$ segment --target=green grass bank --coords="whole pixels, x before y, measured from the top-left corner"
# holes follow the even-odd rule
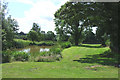
[[[75,46],[68,48],[67,48],[62,51],[62,55],[63,59],[61,61],[51,62],[21,62],[3,63],[2,66],[2,77],[5,78],[118,78],[118,68],[113,66],[114,63],[116,63],[116,60],[113,58],[109,57],[105,57],[106,53],[109,49],[108,47],[103,48],[98,44],[84,44],[86,45],[79,46]]]

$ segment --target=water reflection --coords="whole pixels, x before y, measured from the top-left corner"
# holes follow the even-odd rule
[[[29,46],[24,48],[18,49],[17,50],[17,51],[29,53],[34,53],[38,52],[49,51],[50,47],[51,46]]]
[[[26,53],[30,52],[30,48],[28,49],[24,49],[19,52],[26,52]]]
[[[46,51],[50,51],[49,50],[48,48],[40,48],[40,52]]]

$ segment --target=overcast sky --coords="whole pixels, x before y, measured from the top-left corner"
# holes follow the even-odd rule
[[[69,0],[5,0],[3,1],[8,2],[8,11],[9,15],[12,15],[12,18],[16,19],[18,22],[19,28],[19,32],[23,31],[24,33],[28,33],[32,27],[33,22],[40,24],[38,25],[41,26],[41,30],[46,31],[44,32],[50,31],[54,31],[55,27],[54,20],[53,22],[54,16],[54,14],[61,6],[62,5]]]

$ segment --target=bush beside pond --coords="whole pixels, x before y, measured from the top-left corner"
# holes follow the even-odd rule
[[[36,45],[44,45],[42,44],[46,45],[50,45],[49,46],[53,45],[55,46],[51,46],[53,47],[49,49],[51,50],[47,52],[29,53],[15,51],[10,51],[12,50],[6,51],[2,51],[2,58],[3,56],[2,61],[3,63],[7,62],[18,61],[28,61],[43,62],[49,62],[56,61],[60,61],[61,57],[62,59],[61,51],[65,48],[71,47],[71,43],[69,42],[62,42],[58,43],[55,45],[53,44],[56,44],[54,42],[50,41],[47,42],[43,41],[41,42],[35,42]],[[32,42],[28,40],[24,40],[16,39],[15,41],[17,42],[16,45],[19,49],[20,48],[30,45]]]
[[[12,57],[13,57],[15,61],[28,61],[29,55],[28,53],[22,52],[17,52],[19,51],[15,52],[12,53]]]
[[[34,53],[30,53],[15,51],[9,51],[11,50],[6,51],[2,51],[2,61],[3,63],[17,61],[24,61],[22,62],[26,61],[30,61],[41,62],[47,62],[60,61],[60,60],[62,57],[61,53],[61,49],[59,48],[51,48],[50,51],[46,52],[40,52]]]
[[[47,62],[60,61],[60,59],[62,58],[61,51],[61,50],[62,49],[53,47],[49,50],[51,51],[45,52],[31,53],[29,60],[29,61],[42,62]]]
[[[71,43],[69,42],[61,42],[60,44],[61,48],[64,48],[62,49],[67,48],[71,47]]]
[[[8,50],[6,51],[2,51],[2,61],[3,63],[15,61],[28,61],[29,55],[29,54],[24,52],[12,51]]]
[[[52,46],[56,43],[52,41],[42,41],[40,42],[36,42],[36,45],[41,46]]]
[[[2,51],[2,63],[9,62],[11,62],[11,59],[12,55],[11,51]]]

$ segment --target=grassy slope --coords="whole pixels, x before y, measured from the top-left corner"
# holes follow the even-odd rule
[[[72,61],[75,60],[79,60],[79,58],[86,58],[86,55],[92,55],[99,54],[109,49],[107,48],[92,48],[94,47],[94,45],[89,45],[92,46],[93,46],[91,49],[91,47],[76,47],[76,46],[63,50],[62,55],[63,55],[63,59],[59,62],[18,62],[8,63],[2,64],[3,70],[3,78],[52,78],[50,77],[55,78],[117,78],[118,76],[118,68],[112,66],[104,65],[96,63],[83,63],[76,61]],[[99,67],[94,67],[96,66],[101,66]],[[98,45],[96,45],[96,46],[100,46]]]

